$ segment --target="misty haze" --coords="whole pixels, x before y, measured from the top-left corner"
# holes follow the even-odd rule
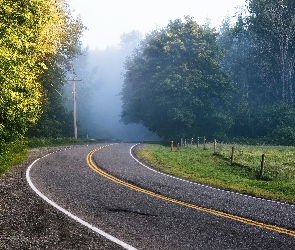
[[[122,104],[120,92],[122,92],[124,68],[124,64],[126,57],[131,55],[133,50],[139,41],[140,35],[138,31],[133,31],[127,34],[121,34],[122,41],[119,47],[108,47],[103,50],[84,50],[85,55],[77,58],[73,63],[75,74],[69,74],[69,79],[81,79],[82,81],[76,83],[77,113],[77,119],[79,126],[78,133],[80,137],[87,137],[97,139],[116,139],[126,141],[137,141],[158,140],[158,137],[143,126],[138,124],[132,124],[124,125],[120,120],[121,118]],[[72,84],[70,81],[65,87],[66,105],[69,110],[73,110]]]

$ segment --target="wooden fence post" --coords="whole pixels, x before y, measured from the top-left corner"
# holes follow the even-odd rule
[[[214,150],[214,154],[216,154],[216,146],[217,142],[216,144],[216,139],[214,139],[214,143],[213,146]]]
[[[232,147],[231,160],[231,165],[233,165],[234,161],[234,147]]]
[[[205,150],[206,148],[206,137],[204,135],[204,141],[203,144]]]
[[[258,177],[262,178],[264,173],[264,168],[265,158],[265,154],[262,154],[261,167],[260,172],[260,176]]]
[[[172,140],[171,143],[171,151],[174,151],[174,144]]]
[[[177,147],[177,151],[181,150],[180,149],[180,146],[178,142]]]

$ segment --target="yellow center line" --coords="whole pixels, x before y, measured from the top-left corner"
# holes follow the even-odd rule
[[[288,235],[295,237],[295,231],[287,229],[273,225],[267,224],[246,218],[234,215],[216,210],[199,206],[172,198],[153,192],[131,184],[127,182],[117,178],[109,174],[97,167],[92,158],[94,153],[108,146],[111,146],[112,144],[106,145],[95,149],[90,152],[89,153],[86,158],[86,162],[91,169],[102,176],[114,182],[131,189],[157,198],[177,204],[190,208],[225,218],[240,222],[245,224],[254,226],[269,230],[280,233]]]

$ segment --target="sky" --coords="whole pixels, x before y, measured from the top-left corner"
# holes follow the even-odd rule
[[[160,27],[166,27],[170,20],[174,20],[178,18],[182,18],[187,15],[193,17],[196,22],[201,25],[205,23],[207,17],[211,20],[211,27],[218,28],[222,21],[226,15],[234,16],[239,9],[237,7],[245,5],[245,0],[181,0],[176,1],[166,0],[79,0],[66,0],[76,15],[80,15],[83,23],[87,28],[83,35],[82,42],[85,47],[87,46],[91,49],[104,49],[107,47],[116,46],[120,41],[120,36],[124,33],[128,33],[134,30],[138,30],[144,35]]]

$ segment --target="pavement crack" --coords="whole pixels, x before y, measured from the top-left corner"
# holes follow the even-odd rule
[[[125,213],[134,214],[142,215],[143,216],[156,217],[159,215],[147,213],[139,211],[130,210],[121,208],[106,208],[108,211],[113,212]]]

